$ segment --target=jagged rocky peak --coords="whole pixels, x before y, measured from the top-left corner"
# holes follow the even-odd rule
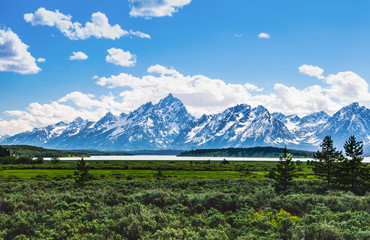
[[[342,108],[343,109],[354,109],[361,108],[358,102],[353,102],[353,103],[349,105]]]
[[[322,111],[318,112],[316,112],[308,115],[302,118],[301,120],[301,124],[316,124],[323,123],[327,122],[330,117],[326,112]]]
[[[360,106],[358,102],[355,102],[351,104],[347,106],[346,106],[339,110],[336,114],[338,114],[342,115],[348,113],[352,113],[350,114],[357,113],[366,109],[364,106]]]
[[[258,105],[257,107],[253,109],[256,113],[260,115],[261,114],[263,114],[270,115],[269,111],[263,106],[262,105]]]
[[[182,102],[177,98],[175,98],[171,93],[169,94],[164,98],[159,101],[158,106],[162,107],[165,106],[170,105],[175,102]]]
[[[76,124],[80,124],[84,122],[84,121],[81,117],[77,117],[76,119],[71,122],[71,123]]]
[[[274,112],[276,113],[272,113],[271,115],[282,122],[285,122],[287,117],[287,116],[279,112]]]
[[[364,106],[360,106],[358,102],[354,102],[354,103],[344,107],[337,112],[333,115],[332,120],[338,121],[340,120],[344,121],[345,120],[352,121],[356,120],[351,118],[354,116],[357,116],[357,119],[362,118],[366,119],[364,120],[369,120],[370,109],[369,109]]]
[[[156,109],[163,109],[170,110],[174,112],[177,112],[182,110],[186,110],[185,106],[183,105],[182,101],[175,97],[171,94],[169,94],[164,98],[160,100],[158,104],[155,105]]]
[[[239,113],[249,113],[252,109],[250,105],[244,104],[240,104],[238,105],[237,105],[233,107],[231,107],[227,109],[220,114],[224,115],[228,115],[232,114],[231,115]],[[218,115],[217,113],[216,115]]]
[[[105,116],[104,116],[97,122],[96,122],[95,126],[100,126],[105,124],[114,122],[118,120],[118,117],[109,111],[110,112],[107,112]]]
[[[118,117],[111,112],[109,112],[111,111],[107,112],[105,116],[100,119],[99,121],[103,120],[106,121],[112,121],[117,120]]]
[[[127,114],[123,112],[123,113],[120,114],[119,117],[121,119],[125,118],[125,116],[126,118],[128,114]]]
[[[281,113],[270,114],[266,108],[260,105],[254,108],[246,104],[240,104],[229,108],[219,113],[210,115],[205,114],[197,119],[187,112],[186,108],[179,99],[170,94],[155,104],[149,102],[127,114],[123,113],[117,116],[109,112],[97,122],[86,121],[80,117],[71,122],[63,122],[34,129],[32,132],[26,132],[11,136],[4,137],[0,140],[1,144],[27,144],[59,149],[72,149],[76,148],[85,149],[118,150],[159,149],[171,148],[176,149],[235,147],[246,147],[258,145],[272,145],[293,144],[309,149],[316,150],[325,135],[331,135],[335,143],[343,146],[342,142],[348,139],[348,135],[355,134],[358,139],[364,141],[370,145],[370,109],[363,107],[356,103],[344,107],[331,117],[324,112],[317,112],[300,118],[296,115],[287,116]]]
[[[240,104],[233,107],[231,107],[225,110],[221,113],[208,116],[215,121],[219,121],[223,122],[232,121],[236,121],[239,119],[243,118],[248,117],[252,109],[251,106],[244,104]],[[205,116],[204,119],[206,119]]]
[[[294,114],[290,115],[288,117],[291,122],[296,123],[300,122],[301,120],[301,119],[298,115]]]
[[[108,111],[104,117],[102,118],[108,118],[117,117],[110,111]]]
[[[148,102],[142,105],[138,108],[135,110],[131,112],[130,113],[129,115],[131,116],[137,114],[143,114],[151,110],[152,110],[153,106],[152,102]]]

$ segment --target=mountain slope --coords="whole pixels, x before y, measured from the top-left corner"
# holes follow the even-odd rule
[[[115,151],[132,150],[186,149],[206,148],[246,147],[259,146],[273,146],[282,147],[286,145],[292,148],[299,148],[309,150],[317,150],[323,138],[327,135],[332,136],[335,144],[340,150],[349,136],[354,134],[359,141],[364,141],[365,147],[369,152],[370,138],[370,110],[355,103],[341,109],[331,117],[324,112],[317,112],[301,118],[296,115],[286,116],[280,113],[270,114],[268,110],[262,106],[254,107],[244,104],[229,108],[218,114],[204,115],[198,119],[189,114],[181,101],[170,94],[157,104],[147,103],[127,114],[123,113],[117,116],[109,112],[97,122],[88,121],[78,118],[69,123],[62,122],[12,136],[1,138],[0,143],[5,144],[25,144],[57,149],[94,149]]]
[[[331,136],[336,146],[342,148],[345,142],[351,135],[355,135],[358,141],[364,141],[366,150],[369,148],[370,138],[370,109],[363,106],[361,107],[358,103],[354,103],[341,109],[336,113],[324,124],[319,128],[316,134],[318,138],[322,139],[327,135]]]
[[[268,111],[268,110],[261,106],[254,108],[248,105],[242,104],[228,109],[221,113],[209,116],[204,116],[197,122],[197,126],[190,131],[187,136],[186,143],[199,148],[241,147],[263,145],[281,145],[294,142],[294,137],[284,125],[283,123],[272,116]]]

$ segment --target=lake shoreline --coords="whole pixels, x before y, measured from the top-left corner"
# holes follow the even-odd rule
[[[279,161],[279,158],[257,157],[182,157],[174,155],[104,155],[100,156],[95,156],[85,157],[84,160],[99,161],[141,161],[209,161],[207,160],[214,161],[223,161],[224,159],[228,161],[245,161],[249,162],[258,161],[262,161],[275,162]],[[299,161],[303,162],[310,161],[316,161],[312,158],[294,158],[293,156],[293,161]],[[81,157],[63,157],[59,160],[77,160],[81,159]],[[365,157],[363,161],[365,163],[370,163],[370,157]],[[52,158],[46,158],[43,160],[49,160]]]

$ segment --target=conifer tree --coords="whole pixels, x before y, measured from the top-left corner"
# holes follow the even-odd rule
[[[333,145],[333,141],[330,136],[326,136],[323,140],[322,144],[320,146],[322,150],[315,153],[314,154],[314,158],[317,160],[314,165],[313,169],[315,174],[319,177],[327,181],[328,184],[331,184],[335,176],[335,172],[336,162],[341,159],[343,158],[342,153],[336,150],[336,149]]]
[[[76,170],[74,173],[75,182],[79,185],[82,186],[88,181],[91,180],[92,177],[90,173],[89,172],[89,167],[87,163],[85,162],[83,156],[80,161],[79,159],[76,164]]]
[[[276,188],[278,191],[285,190],[288,186],[292,184],[293,180],[293,178],[295,175],[295,167],[296,169],[294,162],[292,162],[292,155],[288,153],[287,148],[285,147],[282,154],[279,159],[280,159],[277,165],[277,171],[275,176],[276,184]]]
[[[363,146],[362,142],[357,142],[356,138],[353,134],[344,145],[345,153],[347,157],[339,164],[337,172],[337,182],[344,187],[351,189],[351,191],[355,192],[366,183],[366,179],[369,174],[368,169],[365,164],[362,163],[363,157]]]
[[[60,158],[58,157],[52,157],[51,160],[52,165],[53,164],[57,164],[60,163]]]
[[[10,151],[9,150],[4,148],[1,146],[0,147],[0,157],[3,157],[10,156]]]

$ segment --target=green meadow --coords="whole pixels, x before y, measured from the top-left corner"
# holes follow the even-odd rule
[[[150,180],[158,178],[158,173],[161,172],[159,177],[162,179],[213,179],[218,178],[233,179],[237,178],[254,179],[262,179],[268,177],[269,172],[276,167],[277,162],[259,162],[203,161],[129,161],[87,161],[94,180],[116,180],[125,179],[129,180],[136,179],[141,179]],[[3,165],[0,171],[0,182],[26,181],[53,180],[73,180],[75,168],[75,161],[63,161],[57,164],[53,164],[48,161],[44,161],[44,163],[31,165],[27,164],[7,165]],[[297,162],[297,179],[310,179],[315,178],[310,162]]]

